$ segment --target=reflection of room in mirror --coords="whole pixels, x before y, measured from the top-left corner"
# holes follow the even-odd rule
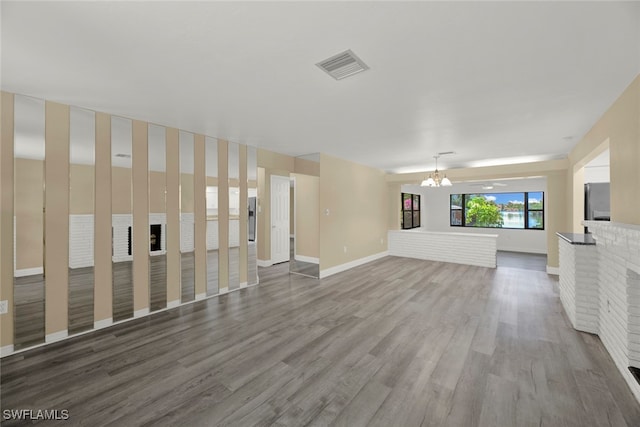
[[[258,195],[257,186],[257,149],[254,147],[247,147],[247,183],[248,189],[247,194],[248,198],[247,205],[247,219],[248,223],[247,228],[248,249],[247,262],[247,284],[250,286],[258,283],[257,254],[257,245],[256,241],[257,231],[257,199]]]
[[[180,131],[179,135],[180,157],[180,241],[181,263],[181,301],[184,303],[195,299],[195,266],[194,243],[195,224],[194,209],[194,135],[191,133]]]
[[[207,251],[206,264],[206,292],[209,296],[218,294],[219,290],[219,271],[218,264],[219,260],[218,252],[219,248],[218,229],[218,146],[217,139],[206,137],[205,144],[206,202],[206,247]]]
[[[229,142],[228,147],[228,186],[229,184],[228,197],[229,209],[228,246],[229,262],[228,266],[229,276],[229,291],[239,289],[240,285],[240,243],[239,239],[240,231],[240,190],[239,186],[240,170],[240,152],[238,143]]]
[[[45,336],[45,290],[44,267],[44,193],[45,131],[45,106],[44,101],[24,96],[16,95],[14,101],[14,266],[14,349],[17,350],[44,342]]]
[[[35,344],[52,341],[166,308],[167,295],[171,293],[171,307],[193,300],[198,285],[199,298],[220,294],[220,258],[227,264],[224,274],[228,292],[257,283],[257,149],[230,142],[224,149],[216,139],[125,118],[12,94],[14,112],[14,260],[13,298],[11,304],[14,331],[11,351],[20,350]],[[218,150],[227,152],[224,193],[219,195]],[[68,136],[55,134],[44,122],[58,119]],[[61,189],[60,196],[68,196],[68,203],[59,203],[51,189]],[[45,227],[50,215],[52,224],[68,221],[63,227]],[[56,283],[45,283],[45,259],[51,267],[47,278]],[[224,199],[224,222],[219,219],[220,199]],[[174,258],[176,269],[168,271],[168,254]],[[225,248],[219,248],[222,228],[225,235]],[[65,294],[65,307],[57,304],[59,296]],[[52,185],[44,186],[52,170]],[[170,271],[174,279],[171,285],[167,279]],[[176,248],[168,248],[168,243],[175,242]],[[172,208],[166,203],[169,195]],[[55,331],[45,336],[48,329]]]
[[[166,225],[167,221],[166,216],[166,129],[161,126],[150,124],[148,128],[148,174],[149,188],[149,276],[150,310],[154,311],[166,307],[167,301],[167,268]]]
[[[111,120],[112,212],[112,244],[113,316],[114,321],[124,320],[133,316],[133,278],[132,233],[133,222],[132,209],[132,120],[113,116]]]
[[[291,239],[289,268],[292,273],[318,278],[319,274],[319,160],[319,153],[296,157],[295,162],[296,173],[290,173],[291,190],[290,195],[290,217]]]
[[[95,151],[95,113],[91,111],[70,107],[70,138],[69,153],[70,157],[69,218],[69,317],[68,333],[72,334],[93,328],[94,318],[94,201]]]

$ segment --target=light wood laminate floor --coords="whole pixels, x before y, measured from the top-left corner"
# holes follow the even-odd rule
[[[513,268],[493,269],[394,257],[388,257],[321,280],[288,274],[287,264],[260,270],[260,285],[164,312],[2,359],[1,396],[3,408],[69,409],[70,419],[63,425],[122,426],[302,425],[385,426],[640,426],[640,408],[597,336],[572,330],[559,302],[556,279],[542,272]]]

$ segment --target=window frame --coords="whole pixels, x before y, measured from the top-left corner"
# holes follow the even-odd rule
[[[503,192],[481,193],[451,193],[449,196],[449,217],[450,221],[449,226],[452,227],[477,228],[494,229],[517,230],[545,230],[546,217],[545,214],[545,191],[524,191],[522,192]],[[475,226],[466,224],[466,212],[467,196],[488,195],[492,194],[519,194],[524,196],[524,207],[523,211],[524,219],[524,228],[512,227],[497,227]],[[542,212],[542,227],[529,227],[529,212]],[[541,209],[529,209],[529,193],[539,193],[541,196]],[[453,224],[453,212],[461,211],[461,224]],[[453,208],[452,200],[454,196],[461,196],[461,203],[460,208]]]
[[[419,228],[421,225],[421,194],[407,193],[401,192],[401,229],[406,230],[415,228]],[[410,196],[411,204],[411,209],[406,209],[404,204],[405,196]],[[405,223],[405,213],[411,213],[411,224],[407,227]],[[416,215],[417,214],[418,221],[417,225],[413,222]],[[415,209],[415,202],[417,196],[417,209]]]

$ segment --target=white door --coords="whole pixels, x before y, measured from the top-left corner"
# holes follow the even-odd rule
[[[282,262],[289,261],[290,255],[290,231],[289,227],[290,199],[290,181],[289,177],[272,175],[270,183],[271,183],[271,261],[273,264]]]

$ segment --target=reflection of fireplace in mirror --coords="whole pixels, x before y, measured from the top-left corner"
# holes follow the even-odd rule
[[[150,252],[162,251],[162,247],[161,240],[162,228],[161,224],[151,224],[150,227]]]

